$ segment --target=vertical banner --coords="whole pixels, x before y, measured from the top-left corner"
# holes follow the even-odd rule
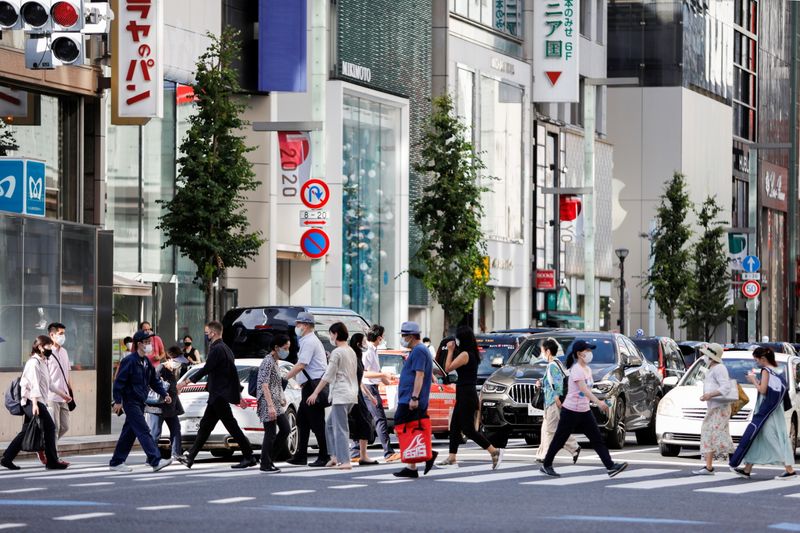
[[[259,0],[258,49],[258,91],[306,92],[307,86],[307,0]]]
[[[533,0],[533,22],[534,50],[533,65],[534,73],[533,96],[534,102],[551,103],[570,103],[579,101],[579,59],[578,55],[580,38],[579,31],[579,0]]]
[[[162,0],[113,0],[112,6],[115,16],[112,26],[112,124],[144,124],[151,118],[161,118],[163,114],[163,7]]]
[[[311,169],[311,147],[310,136],[308,132],[278,132],[281,168],[281,197],[297,197],[299,189],[310,179]]]
[[[46,168],[45,163],[41,161],[0,157],[0,211],[44,217],[46,213],[46,179],[45,174]]]
[[[34,216],[45,216],[46,183],[45,172],[45,166],[44,162],[38,161],[26,160],[26,186],[25,213]]]

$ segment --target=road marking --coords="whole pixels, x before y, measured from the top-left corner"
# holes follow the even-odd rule
[[[21,493],[38,491],[43,490],[47,490],[44,488],[21,488],[19,489],[13,489],[0,491],[0,493],[4,494],[8,494]]]
[[[277,511],[295,512],[299,511],[304,512],[329,513],[356,513],[361,514],[365,513],[384,514],[389,514],[400,513],[401,511],[395,510],[373,509],[358,509],[336,508],[314,507],[309,507],[282,505],[266,505],[262,509]]]
[[[54,477],[53,470],[42,470],[31,468],[24,468],[19,471],[12,471],[14,474],[7,474],[0,476],[0,482],[7,480],[21,478],[28,478],[32,479],[40,477]],[[80,468],[74,469],[70,468],[69,471],[78,473],[105,470],[107,471],[108,466],[103,467]]]
[[[768,528],[772,529],[776,529],[786,531],[793,531],[800,532],[800,524],[796,523],[779,523],[768,526]]]
[[[675,487],[709,483],[717,481],[727,481],[737,478],[736,474],[728,473],[720,473],[713,476],[699,476],[659,479],[642,481],[608,486],[611,488],[619,488],[647,490],[659,488]]]
[[[544,475],[537,469],[525,471],[497,472],[487,474],[457,478],[440,479],[436,481],[443,482],[470,483],[478,483],[532,477]],[[590,466],[578,466],[574,467],[567,467],[560,469],[561,472],[568,473],[577,473],[585,471],[598,470],[598,467]],[[457,474],[457,470],[453,472]]]
[[[87,483],[71,484],[68,486],[75,487],[90,487],[101,486],[114,485],[114,482],[108,481],[104,482],[97,482]]]
[[[105,512],[98,512],[96,513],[88,513],[72,515],[68,515],[59,517],[54,517],[53,520],[68,521],[82,520],[86,519],[97,518],[108,516],[113,516],[115,513]]]
[[[369,486],[366,484],[348,484],[350,485],[346,485],[332,486],[327,488],[334,489],[346,489],[361,488]]]
[[[171,505],[164,505],[152,506],[138,507],[137,510],[148,511],[170,510],[177,509],[189,508],[191,505],[179,504],[173,504]]]
[[[405,478],[403,479],[394,479],[390,480],[380,481],[377,483],[384,484],[391,484],[404,483],[414,481],[414,479],[412,478]]]
[[[528,485],[566,486],[610,479],[606,473],[601,474],[564,477],[558,478],[546,477],[542,474],[543,479],[537,481],[523,482],[520,484]],[[620,474],[628,478],[646,477],[677,472],[677,470],[661,469],[637,469],[635,470],[629,470]]]
[[[226,471],[211,473],[195,474],[189,477],[208,477],[223,478],[244,477],[256,475],[260,474],[260,469],[251,469],[253,470],[241,471]]]
[[[136,476],[136,477],[130,476],[135,481],[149,481],[155,479],[170,479],[175,476],[168,474],[167,475],[163,474],[157,474],[156,474]]]
[[[246,501],[250,501],[255,499],[255,497],[232,497],[228,498],[213,500],[209,500],[208,503],[213,504],[224,504],[237,503]]]
[[[273,496],[290,496],[303,494],[307,494],[316,492],[316,490],[308,489],[304,489],[300,490],[292,490],[288,491],[276,492],[272,493]]]
[[[637,449],[618,452],[612,452],[609,454],[613,457],[630,454],[641,453],[646,453],[660,450],[658,447],[653,447],[651,448]]]
[[[558,516],[544,517],[545,519],[556,520],[578,521],[601,522],[617,522],[624,523],[647,524],[692,525],[706,525],[711,524],[708,522],[689,520],[640,517],[607,516],[564,515],[566,516]]]
[[[0,524],[0,530],[7,529],[19,528],[26,527],[27,524],[23,523],[8,523],[4,524]]]
[[[295,473],[289,472],[285,474],[282,472],[274,475],[277,476],[306,477],[318,477],[338,475],[355,474],[361,473],[361,468],[363,468],[365,472],[370,472],[395,469],[398,469],[400,465],[396,463],[390,463],[386,464],[382,464],[365,467],[358,467],[350,470],[346,470],[331,468],[317,468],[313,470]]]
[[[66,500],[55,500],[33,499],[0,499],[0,506],[20,506],[37,507],[35,506],[48,507],[76,506],[80,507],[99,506],[106,506],[110,504],[106,503],[90,501]]]
[[[424,477],[437,477],[442,476],[464,474],[474,472],[492,472],[490,463],[466,467],[460,467],[456,469],[438,469],[432,470]],[[396,478],[393,474],[383,474],[371,476],[357,476],[356,479],[361,479],[377,481],[392,480]],[[498,470],[509,470],[509,469],[526,467],[530,468],[530,464],[515,464],[513,465],[504,463]]]
[[[695,489],[695,492],[702,492],[728,494],[744,494],[786,487],[795,488],[798,486],[800,480],[791,480],[787,481],[770,479],[770,480],[751,482],[742,479],[738,482],[730,485],[700,489]]]

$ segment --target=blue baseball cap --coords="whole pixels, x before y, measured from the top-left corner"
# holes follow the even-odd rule
[[[295,324],[300,324],[302,323],[314,325],[315,323],[315,318],[313,314],[309,312],[299,312],[296,319]]]
[[[135,333],[133,337],[133,341],[134,343],[138,343],[150,338],[153,336],[151,333],[143,330],[140,330]]]
[[[400,331],[401,335],[420,335],[421,331],[419,325],[415,322],[407,321],[402,323]]]
[[[596,349],[596,345],[588,342],[584,340],[576,340],[572,347],[572,353],[578,353],[587,350],[592,350]]]

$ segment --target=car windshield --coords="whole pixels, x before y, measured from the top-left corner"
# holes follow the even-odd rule
[[[730,378],[736,380],[741,386],[751,386],[747,381],[746,374],[756,368],[754,360],[749,358],[740,359],[723,359],[723,363],[727,369]],[[708,367],[704,362],[699,362],[692,367],[685,377],[681,385],[692,386],[702,383],[708,371]],[[786,370],[786,362],[779,362],[776,371],[777,374],[784,375]]]
[[[236,365],[236,368],[240,383],[248,380],[250,371],[253,366],[249,365]],[[190,369],[183,378],[186,379],[193,378],[201,369],[196,367]],[[198,380],[194,383],[206,383],[208,379],[208,375],[204,375]]]
[[[495,362],[502,366],[507,362],[515,349],[515,345],[497,344],[483,344],[479,342],[479,349],[481,356],[481,360],[478,369],[478,375],[491,374],[497,369],[493,365]]]
[[[659,359],[658,346],[658,341],[654,340],[640,340],[632,339],[633,342],[639,349],[648,361],[654,363],[658,363]]]
[[[390,373],[397,375],[399,375],[404,363],[404,359],[402,355],[396,354],[379,354],[379,361],[381,369],[381,372]]]
[[[592,365],[608,365],[618,362],[613,337],[601,337],[601,338],[562,333],[550,336],[560,345],[558,357],[562,362],[576,340],[583,340],[596,345],[593,356]],[[541,359],[541,345],[547,337],[542,337],[528,340],[511,358],[507,363],[511,365],[529,365],[534,364]]]

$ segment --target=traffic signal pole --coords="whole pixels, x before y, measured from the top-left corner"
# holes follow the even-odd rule
[[[311,85],[310,89],[312,121],[322,123],[322,129],[310,132],[312,151],[311,169],[313,178],[323,178],[326,173],[325,141],[326,137],[325,121],[326,107],[327,57],[327,25],[329,0],[312,0],[311,31]],[[325,306],[326,256],[312,260],[311,269],[311,301],[313,305]]]

